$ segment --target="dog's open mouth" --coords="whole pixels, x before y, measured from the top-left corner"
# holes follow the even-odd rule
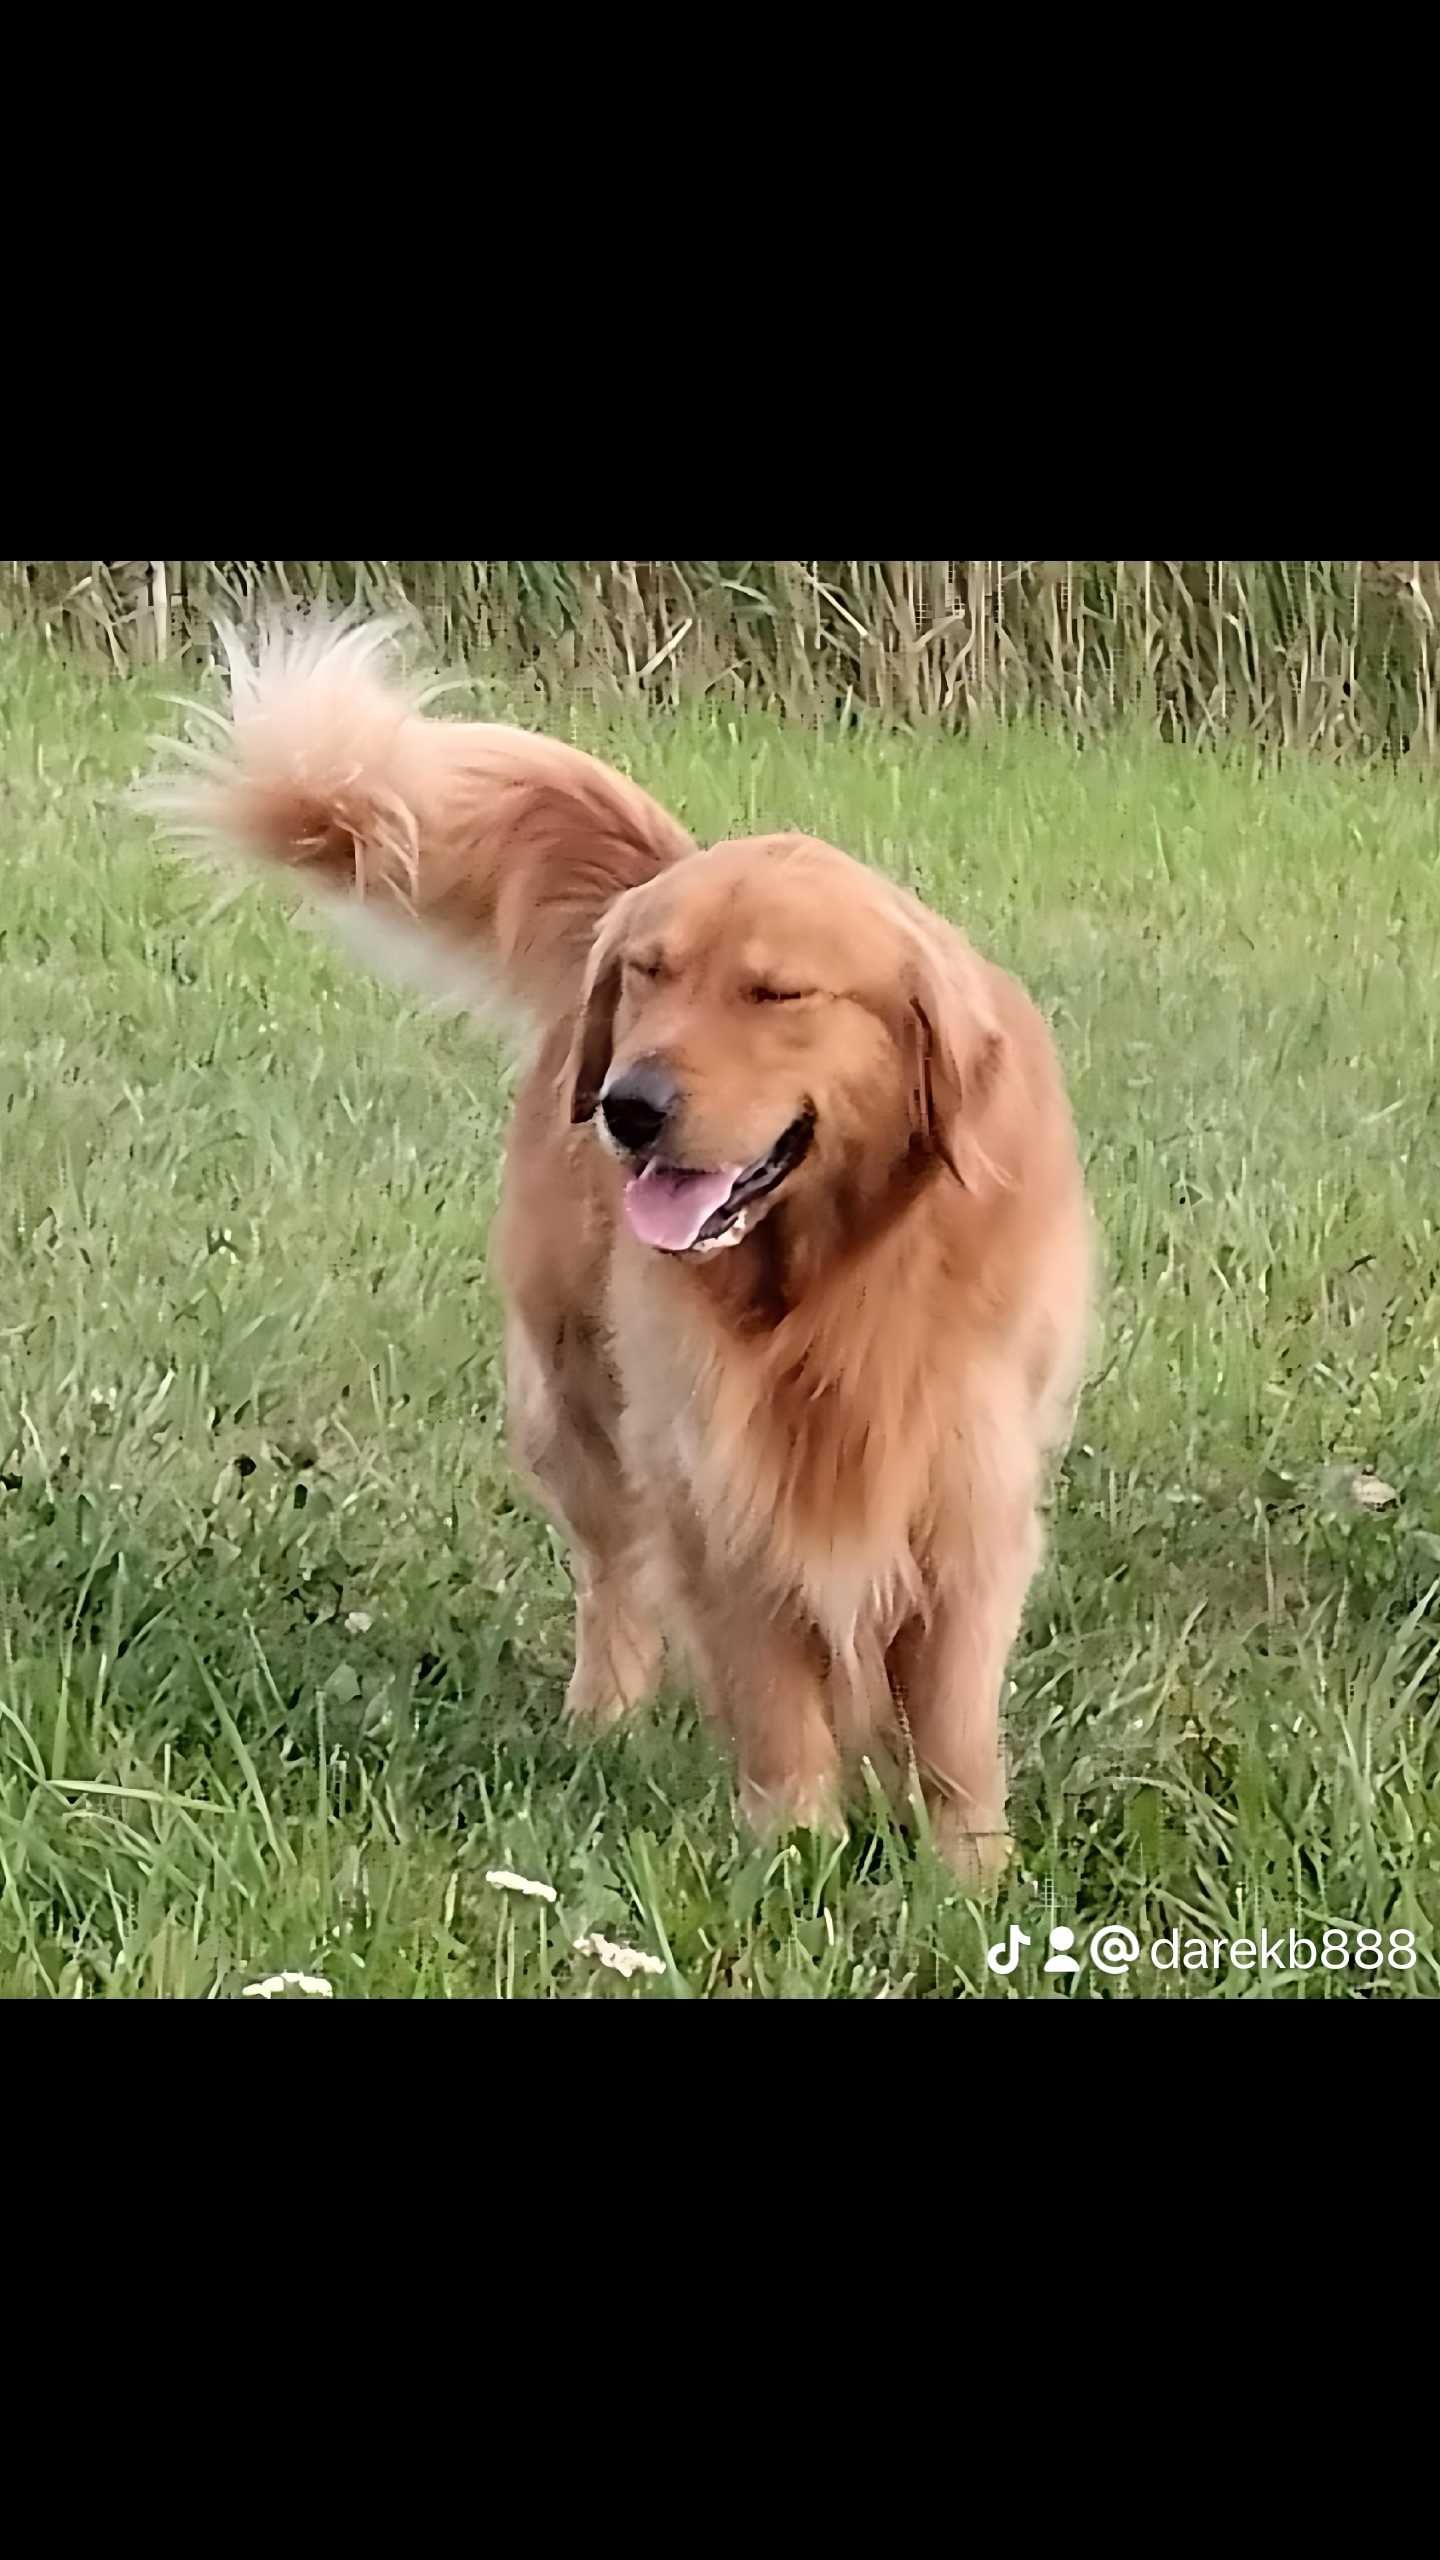
[[[791,1173],[807,1153],[813,1137],[813,1115],[807,1112],[790,1124],[766,1155],[741,1168],[692,1169],[652,1162],[626,1184],[623,1208],[632,1231],[642,1243],[664,1251],[714,1250],[739,1243],[748,1229],[750,1212]]]

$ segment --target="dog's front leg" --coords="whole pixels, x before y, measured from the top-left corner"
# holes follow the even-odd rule
[[[826,1701],[824,1651],[817,1636],[799,1620],[772,1608],[738,1577],[731,1585],[692,1559],[680,1578],[688,1641],[703,1707],[726,1731],[737,1755],[740,1807],[752,1827],[762,1834],[791,1826],[842,1829],[840,1760]]]
[[[576,1660],[567,1692],[567,1709],[577,1721],[603,1729],[620,1721],[651,1696],[660,1669],[664,1643],[652,1604],[646,1569],[652,1539],[647,1517],[624,1475],[616,1445],[613,1390],[601,1364],[572,1355],[568,1371],[542,1357],[532,1331],[517,1313],[508,1329],[508,1424],[515,1464],[570,1541],[576,1598]]]
[[[1007,1665],[1041,1548],[1029,1480],[1004,1493],[992,1486],[989,1500],[973,1506],[926,1616],[909,1621],[891,1649],[887,1667],[909,1730],[936,1846],[966,1885],[980,1890],[999,1878],[1012,1852],[1005,1819],[1006,1773],[1000,1726],[1000,1706]]]

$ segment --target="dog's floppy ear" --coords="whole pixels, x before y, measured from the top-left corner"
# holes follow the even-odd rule
[[[1008,1184],[1009,1176],[987,1151],[986,1139],[1007,1065],[1007,1045],[981,965],[960,936],[943,929],[941,934],[920,930],[909,977],[907,1026],[912,1058],[911,1126],[918,1142],[933,1151],[964,1189],[974,1192]]]
[[[574,1034],[563,1075],[562,1090],[572,1125],[592,1121],[610,1063],[615,1012],[618,1004],[621,978],[621,942],[613,909],[592,949]]]

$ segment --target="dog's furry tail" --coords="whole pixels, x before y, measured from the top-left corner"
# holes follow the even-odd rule
[[[425,711],[434,694],[405,679],[394,660],[395,624],[315,619],[266,631],[252,648],[222,630],[230,695],[224,713],[195,709],[190,738],[171,749],[172,769],[137,795],[175,837],[200,849],[230,847],[287,869],[330,904],[366,907],[374,920],[422,926],[453,981],[473,966],[477,990],[496,989],[546,1028],[576,1005],[595,928],[613,900],[691,849],[689,836],[640,786],[569,744],[503,726],[434,719]]]

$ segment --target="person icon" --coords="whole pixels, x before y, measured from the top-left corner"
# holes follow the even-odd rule
[[[1069,1952],[1075,1942],[1075,1932],[1070,1928],[1062,1924],[1050,1929],[1049,1942],[1052,1951],[1043,1969],[1046,1974],[1079,1974],[1080,1966]]]

